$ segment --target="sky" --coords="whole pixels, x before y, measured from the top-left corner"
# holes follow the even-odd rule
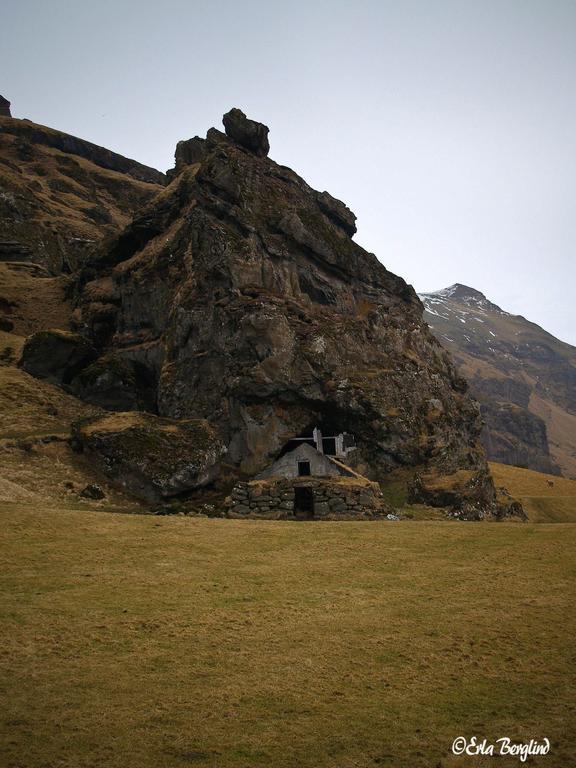
[[[567,342],[576,343],[576,0],[240,0],[2,0],[0,7],[0,92],[12,102],[12,114],[71,133],[163,170],[172,166],[176,141],[220,127],[223,113],[235,106],[270,127],[271,158],[296,170],[308,183],[345,201],[358,217],[355,240],[422,293],[458,282],[477,288],[505,310],[527,317]]]

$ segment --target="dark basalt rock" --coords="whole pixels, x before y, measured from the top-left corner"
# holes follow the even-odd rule
[[[463,470],[481,478],[486,504],[492,503],[488,481],[484,483],[486,464],[478,438],[482,426],[477,405],[466,395],[466,384],[422,320],[422,306],[412,288],[352,240],[355,216],[338,200],[310,188],[295,172],[264,157],[266,146],[249,138],[255,124],[233,110],[226,119],[228,136],[211,128],[203,146],[195,142],[186,165],[184,149],[179,152],[180,167],[171,184],[91,263],[89,280],[107,281],[106,297],[95,298],[88,282],[80,298],[78,327],[92,334],[106,300],[108,326],[97,322],[98,344],[106,352],[143,362],[150,372],[160,416],[175,419],[206,419],[216,427],[228,449],[227,470],[230,476],[250,476],[264,469],[279,453],[288,439],[314,427],[354,433],[358,447],[348,458],[361,474],[382,482],[390,470],[401,467],[448,474]]]
[[[247,118],[245,114],[239,109],[233,108],[223,116],[223,122],[227,136],[228,136],[236,142],[260,157],[267,157],[270,148],[268,138],[269,128],[265,125]]]
[[[205,486],[217,476],[218,463],[226,451],[214,429],[206,421],[198,420],[175,421],[137,412],[124,412],[80,421],[73,426],[72,444],[75,449],[92,457],[101,471],[120,487],[141,498],[154,502]]]
[[[86,367],[72,380],[69,389],[73,394],[85,401],[113,411],[146,410],[155,410],[153,391],[153,383],[149,380],[147,369],[142,365],[110,354],[103,356]]]
[[[356,216],[343,202],[331,196],[328,192],[324,192],[317,194],[317,199],[320,209],[335,223],[344,230],[347,235],[351,237],[356,233]]]
[[[175,153],[175,167],[167,172],[166,176],[169,182],[178,175],[185,166],[201,162],[206,152],[206,141],[197,136],[190,139],[178,142]]]
[[[88,485],[80,491],[79,495],[84,498],[95,500],[100,500],[105,498],[105,494],[103,490],[100,485],[93,483]]]
[[[543,419],[532,413],[525,407],[512,403],[487,399],[482,405],[482,414],[486,426],[481,438],[492,461],[523,467],[550,474],[560,475],[560,470],[550,457],[549,453],[546,424]]]
[[[413,503],[420,503],[435,507],[447,509],[450,516],[465,520],[479,520],[484,518],[486,512],[496,512],[496,495],[491,477],[487,470],[475,473],[468,470],[460,470],[450,474],[443,474],[436,472],[416,475],[409,485],[408,502]]]
[[[36,332],[26,340],[19,365],[28,373],[36,377],[60,385],[66,385],[97,357],[97,352],[91,342],[81,335],[56,329]]]
[[[0,262],[25,262],[30,261],[34,254],[32,249],[28,245],[12,240],[8,240],[6,241],[0,241]]]
[[[0,95],[0,117],[11,117],[11,112],[10,107],[11,103],[4,97]]]

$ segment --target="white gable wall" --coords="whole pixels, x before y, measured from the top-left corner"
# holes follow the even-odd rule
[[[256,479],[262,479],[274,477],[290,478],[294,478],[298,477],[298,461],[310,461],[311,476],[321,477],[340,476],[346,474],[327,458],[313,447],[305,442],[298,446],[298,447],[281,457],[268,468],[256,476]]]

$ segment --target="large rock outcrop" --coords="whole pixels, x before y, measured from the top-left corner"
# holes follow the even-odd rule
[[[67,385],[85,368],[97,358],[97,352],[91,343],[81,335],[58,329],[49,329],[36,332],[27,339],[23,348],[20,365],[27,373],[55,384]]]
[[[234,108],[224,115],[223,122],[225,128],[226,134],[241,146],[249,150],[258,156],[267,157],[270,148],[268,138],[269,129],[264,124],[248,119],[242,111],[236,108]]]
[[[206,486],[217,476],[218,464],[226,451],[213,428],[204,420],[186,420],[174,421],[139,412],[122,412],[82,420],[74,425],[73,442],[75,449],[88,455],[108,478],[135,495],[153,502],[188,492]]]
[[[266,158],[267,130],[252,134],[251,122],[239,115],[240,124],[225,120],[228,135],[210,128],[206,138],[180,143],[171,182],[112,243],[83,270],[77,325],[105,353],[139,364],[154,384],[157,413],[172,419],[206,419],[216,427],[228,449],[227,463],[239,476],[257,473],[277,456],[288,439],[320,425],[326,434],[347,430],[357,437],[354,464],[371,479],[381,480],[394,467],[433,467],[444,474],[458,470],[483,471],[485,463],[478,441],[481,425],[477,405],[466,395],[466,385],[444,350],[422,321],[422,306],[413,289],[352,240],[356,218],[342,202],[312,189],[293,171]]]

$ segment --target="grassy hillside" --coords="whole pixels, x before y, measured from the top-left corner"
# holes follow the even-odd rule
[[[8,317],[13,327],[11,332],[0,331],[0,501],[23,501],[36,499],[46,505],[66,506],[79,504],[78,492],[88,484],[96,482],[104,486],[107,496],[104,501],[81,501],[84,508],[133,509],[137,503],[105,484],[87,460],[72,451],[68,443],[72,421],[97,413],[98,409],[71,396],[58,387],[36,379],[16,366],[27,334],[39,329],[54,327],[67,328],[71,310],[65,299],[65,278],[38,277],[28,266],[11,264],[0,264],[0,306],[9,307]]]
[[[576,525],[420,523],[271,523],[122,515],[6,504],[0,507],[2,546],[2,765],[26,768],[105,766],[109,768],[150,768],[192,765],[231,768],[354,767],[420,768],[493,765],[450,756],[451,741],[459,734],[527,740],[547,736],[552,742],[552,753],[529,764],[566,768],[575,755],[574,654],[575,613],[571,609],[575,578]],[[518,760],[501,759],[498,766],[520,765]]]
[[[38,263],[55,275],[76,269],[93,246],[105,236],[113,234],[128,222],[134,214],[162,188],[162,175],[125,158],[58,131],[23,120],[0,117],[0,256],[5,249],[13,253],[8,260]]]
[[[91,483],[99,483],[106,491],[105,501],[83,500],[82,506],[95,509],[124,509],[132,511],[141,505],[107,484],[85,457],[74,453],[68,444],[72,421],[99,412],[97,408],[85,404],[52,385],[35,379],[16,367],[0,364],[0,501],[36,500],[46,506],[56,505],[60,506],[79,505],[78,492]],[[0,350],[18,348],[19,339],[13,335],[0,333]]]
[[[528,517],[531,522],[576,522],[576,480],[568,479],[501,464],[489,463],[496,486],[504,486],[511,495],[520,500]]]

